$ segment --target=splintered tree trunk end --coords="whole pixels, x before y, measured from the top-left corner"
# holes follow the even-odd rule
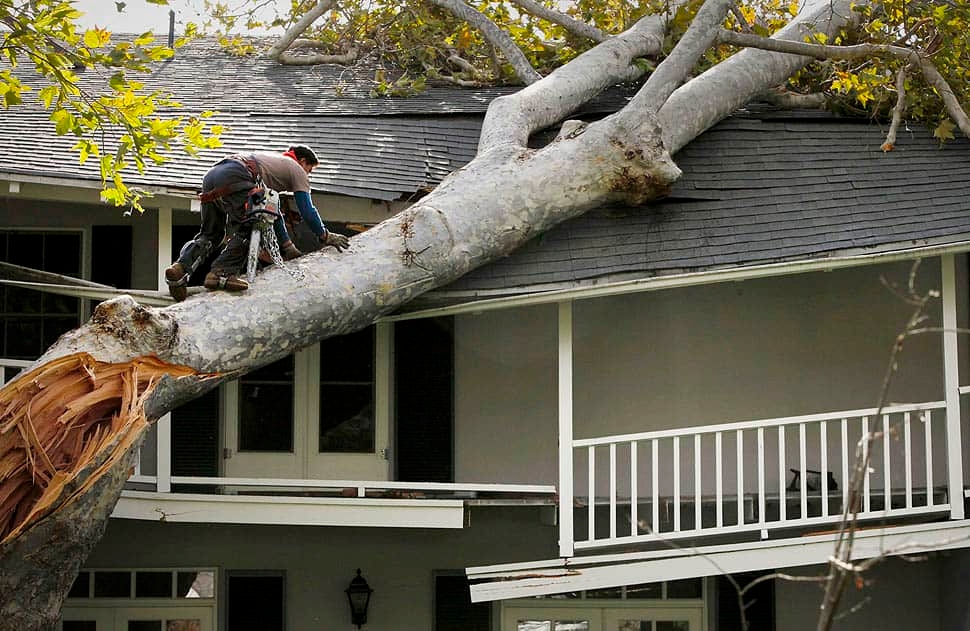
[[[101,536],[135,460],[137,449],[149,425],[145,412],[146,401],[163,378],[198,376],[192,368],[169,364],[149,355],[122,363],[99,362],[84,352],[56,358],[18,377],[0,391],[0,596],[0,630],[53,629],[63,600],[78,569]]]

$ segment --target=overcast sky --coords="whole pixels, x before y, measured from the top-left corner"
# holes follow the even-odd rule
[[[169,0],[169,6],[161,6],[147,3],[143,0],[125,0],[123,11],[118,13],[115,0],[74,0],[74,6],[85,14],[79,21],[82,27],[89,28],[96,26],[118,33],[140,33],[151,30],[156,33],[167,33],[169,24],[169,9],[175,10],[176,15],[176,33],[180,35],[186,22],[202,23],[203,0]],[[278,2],[288,4],[288,0],[278,0]],[[235,6],[239,3],[230,1],[230,6]]]

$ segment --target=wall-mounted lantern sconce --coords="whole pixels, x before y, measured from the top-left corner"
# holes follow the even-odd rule
[[[367,621],[367,614],[370,597],[374,590],[371,589],[367,582],[361,575],[361,571],[358,567],[356,576],[352,579],[348,587],[345,591],[349,601],[352,617],[352,622],[359,630]]]

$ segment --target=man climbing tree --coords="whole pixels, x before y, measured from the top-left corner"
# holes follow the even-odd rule
[[[962,6],[944,2],[852,4],[844,0],[806,0],[800,4],[714,0],[644,4],[628,14],[626,3],[577,3],[566,12],[530,1],[476,6],[453,0],[435,0],[416,9],[408,3],[345,4],[337,15],[332,0],[322,0],[302,13],[281,17],[287,33],[266,53],[283,63],[394,62],[395,76],[375,71],[373,89],[376,96],[421,89],[422,82],[520,82],[528,87],[493,102],[485,116],[477,157],[410,208],[352,240],[353,258],[324,253],[298,260],[303,270],[323,269],[313,283],[298,283],[279,270],[267,270],[244,295],[211,294],[161,309],[146,308],[125,297],[101,304],[87,324],[61,338],[25,374],[0,392],[0,628],[37,629],[52,627],[75,573],[101,533],[128,474],[136,447],[152,419],[213,387],[324,338],[358,330],[411,299],[510,252],[557,224],[606,203],[640,204],[664,194],[680,172],[671,156],[709,127],[755,97],[791,102],[834,100],[843,108],[873,107],[892,118],[884,147],[891,150],[901,121],[914,112],[929,122],[942,141],[958,129],[970,136],[970,122],[961,106],[968,21]],[[215,142],[203,136],[203,120],[151,119],[158,96],[138,96],[136,83],[120,73],[112,77],[109,95],[93,101],[78,94],[69,67],[114,63],[107,34],[94,30],[78,36],[70,3],[41,0],[22,7],[0,2],[0,17],[7,26],[0,48],[8,62],[27,55],[52,83],[38,93],[58,128],[85,134],[102,125],[124,128],[117,152],[83,138],[77,147],[81,157],[100,156],[107,200],[138,204],[138,192],[125,187],[122,168],[127,160],[146,168],[181,136],[192,147]],[[562,121],[601,91],[626,80],[639,82],[635,95],[617,113],[594,122]],[[17,106],[25,87],[9,68],[0,72],[0,86],[7,106]],[[560,125],[556,139],[538,150],[528,144],[534,131]],[[419,47],[404,39],[429,35],[438,45]],[[286,302],[290,316],[281,324],[275,305]],[[232,17],[217,9],[215,18],[229,24]],[[124,109],[141,98],[142,112]],[[82,430],[67,437],[67,423]],[[226,38],[228,48],[245,42]]]

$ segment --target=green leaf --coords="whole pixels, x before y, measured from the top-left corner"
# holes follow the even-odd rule
[[[941,143],[956,138],[953,132],[955,129],[955,124],[948,118],[940,122],[934,130],[933,134]]]

